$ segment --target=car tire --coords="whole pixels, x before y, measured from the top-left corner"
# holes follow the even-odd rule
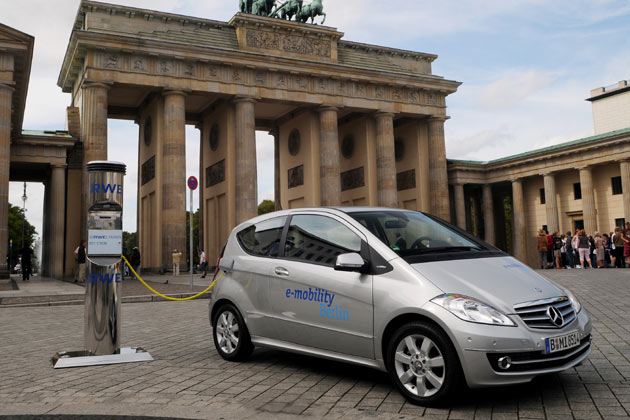
[[[394,333],[387,346],[386,366],[391,379],[406,399],[415,404],[424,406],[439,405],[447,399],[455,390],[459,389],[463,381],[463,375],[460,363],[455,348],[446,334],[438,327],[432,324],[424,322],[412,322],[402,326]]]
[[[212,322],[214,343],[217,351],[223,359],[236,362],[246,360],[251,354],[254,348],[246,325],[239,311],[231,304],[223,304],[216,312]]]

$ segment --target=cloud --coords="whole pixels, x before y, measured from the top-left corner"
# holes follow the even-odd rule
[[[511,70],[497,80],[482,88],[479,98],[479,103],[485,108],[490,110],[499,109],[511,106],[520,101],[525,99],[533,93],[545,88],[551,84],[556,76],[550,74],[539,70]]]

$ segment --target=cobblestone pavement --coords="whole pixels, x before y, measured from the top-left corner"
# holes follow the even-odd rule
[[[113,415],[224,419],[245,418],[266,419],[319,418],[351,420],[361,418],[406,419],[421,417],[429,419],[630,419],[630,270],[548,270],[544,274],[571,288],[581,299],[594,321],[594,349],[589,359],[581,366],[561,374],[542,377],[527,385],[462,392],[447,408],[437,409],[419,407],[406,403],[390,383],[386,374],[366,368],[258,348],[249,362],[238,364],[225,362],[215,353],[207,318],[207,301],[123,304],[122,346],[141,346],[150,351],[156,361],[124,365],[52,370],[49,358],[57,351],[78,350],[82,344],[83,308],[79,306],[16,308],[0,308],[0,415],[30,414],[52,419],[54,415]]]

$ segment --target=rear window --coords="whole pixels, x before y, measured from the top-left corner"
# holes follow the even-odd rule
[[[258,256],[271,257],[276,257],[279,255],[282,232],[286,221],[286,215],[261,222],[244,229],[237,234],[237,238],[240,245],[247,253]]]

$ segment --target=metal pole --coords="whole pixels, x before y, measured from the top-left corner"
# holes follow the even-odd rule
[[[189,223],[189,246],[190,252],[189,250],[190,272],[190,281],[191,293],[193,290],[193,191],[194,190],[190,189],[190,200]]]
[[[26,190],[26,182],[24,182],[24,192],[22,197],[23,203],[23,214],[22,233],[22,248],[24,248],[25,244],[24,245],[25,229],[25,204],[27,199]]]

